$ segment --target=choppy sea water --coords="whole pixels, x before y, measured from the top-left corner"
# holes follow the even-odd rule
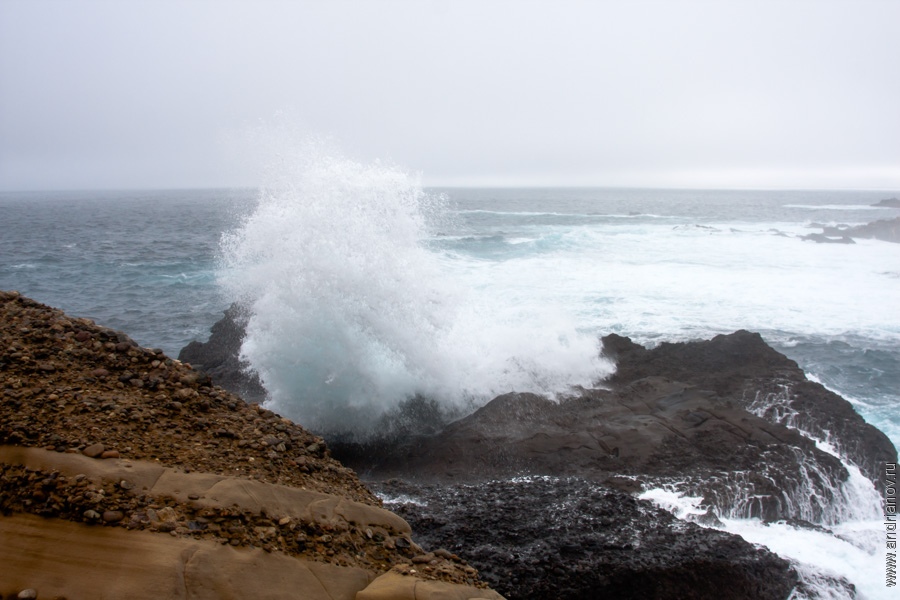
[[[612,189],[420,189],[415,180],[391,168],[330,158],[259,190],[0,193],[0,289],[16,289],[32,298],[125,331],[144,346],[160,347],[173,356],[190,340],[203,338],[231,301],[240,298],[255,307],[244,355],[263,376],[275,409],[307,425],[362,427],[376,413],[419,391],[462,409],[509,390],[563,391],[570,384],[589,384],[609,373],[613,366],[597,358],[597,336],[614,331],[646,344],[704,338],[742,328],[760,332],[770,344],[798,362],[810,376],[846,397],[867,420],[900,441],[900,245],[868,239],[849,245],[801,241],[818,224],[856,224],[900,216],[900,210],[870,206],[898,192],[616,190]],[[883,527],[872,519],[871,482],[861,484],[866,505],[827,534],[726,519],[728,528],[805,564],[810,582],[821,572],[843,573],[869,598],[887,597],[883,574]],[[824,582],[817,597],[842,597]]]

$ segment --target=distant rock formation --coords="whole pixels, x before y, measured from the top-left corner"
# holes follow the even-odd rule
[[[211,382],[210,377],[164,355],[161,351],[139,347],[126,335],[65,314],[11,292],[0,292],[0,515],[0,597],[90,599],[310,598],[318,600],[376,600],[394,598],[502,598],[479,581],[476,570],[450,551],[425,552],[414,540],[408,522],[386,510],[351,470],[332,458],[325,441],[286,419],[231,394]]]
[[[895,198],[883,199],[878,202],[871,206],[877,207],[896,208],[900,208],[900,199],[893,197]]]
[[[864,225],[854,226],[841,225],[837,226],[822,226],[822,233],[815,233],[804,236],[800,239],[813,241],[820,243],[854,243],[852,238],[863,239],[875,239],[895,243],[900,243],[900,217],[892,219],[878,220]]]

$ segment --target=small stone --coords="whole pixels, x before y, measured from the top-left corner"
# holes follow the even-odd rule
[[[291,520],[292,520],[291,517],[287,516],[282,518],[278,521],[279,526],[284,526],[290,524]]]
[[[126,480],[121,480],[119,484],[119,487],[124,490],[130,490],[134,488],[135,484]]]
[[[26,589],[19,592],[16,598],[20,600],[35,600],[38,596],[36,589]]]
[[[174,510],[170,507],[166,507],[159,509],[156,513],[159,518],[160,519],[165,522],[175,522],[177,519],[177,515]]]
[[[86,519],[93,520],[97,520],[101,518],[100,513],[91,509],[84,511],[83,516]]]
[[[80,331],[75,335],[75,339],[79,342],[85,342],[91,339],[91,335],[89,332],[85,331]]]
[[[398,537],[395,541],[396,547],[401,549],[405,549],[410,548],[411,544],[407,538],[403,537]]]
[[[431,561],[435,559],[435,553],[428,553],[423,555],[419,555],[412,558],[412,562],[415,564],[427,564],[431,562]]]
[[[98,378],[101,377],[105,377],[109,375],[109,371],[106,369],[102,368],[98,368],[91,371],[91,375]]]
[[[124,518],[124,513],[121,511],[116,511],[110,510],[104,512],[102,516],[103,521],[110,523],[116,523],[120,521]]]
[[[100,458],[104,459],[119,458],[121,454],[116,450],[104,450],[100,456]]]
[[[189,494],[188,497],[188,499],[193,500],[198,500],[200,496],[197,494]]]
[[[95,458],[101,455],[105,451],[105,446],[101,443],[97,443],[87,446],[82,452],[83,454],[91,458]]]

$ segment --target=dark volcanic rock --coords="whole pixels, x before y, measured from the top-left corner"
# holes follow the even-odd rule
[[[883,462],[896,462],[897,452],[887,436],[864,420],[847,401],[818,383],[810,382],[797,364],[766,344],[759,334],[739,330],[733,334],[717,336],[708,341],[681,343],[663,343],[650,351],[614,334],[603,338],[605,352],[617,360],[617,371],[609,381],[619,387],[652,374],[677,380],[700,390],[710,390],[720,398],[764,417],[768,421],[792,426],[808,432],[821,439],[830,438],[872,481],[879,480]]]
[[[754,548],[736,536],[684,522],[646,502],[581,479],[538,477],[467,485],[411,485],[396,481],[385,483],[380,491],[388,496],[408,495],[417,502],[391,505],[431,547],[442,547],[465,556],[492,586],[510,599],[660,599],[667,598],[766,599],[787,598],[798,579],[785,560],[765,550]]]
[[[505,394],[471,414],[448,424],[438,407],[421,397],[409,402],[407,419],[398,417],[382,438],[363,442],[330,440],[333,454],[372,481],[388,496],[407,495],[425,502],[404,504],[399,510],[429,546],[445,546],[472,563],[509,598],[785,598],[798,580],[787,562],[732,535],[685,522],[626,494],[642,487],[678,483],[680,491],[703,496],[713,521],[716,514],[828,523],[835,492],[849,476],[843,465],[793,428],[831,439],[871,478],[877,478],[881,463],[896,461],[897,452],[883,433],[865,423],[844,399],[807,380],[797,364],[769,347],[758,334],[741,331],[702,342],[664,344],[649,350],[617,335],[604,337],[604,352],[619,364],[615,375],[596,389],[579,389],[557,403],[533,394]]]
[[[795,429],[801,428],[823,439],[829,436],[874,481],[883,463],[896,461],[896,451],[885,435],[865,422],[844,399],[807,380],[796,364],[768,346],[758,334],[741,331],[708,341],[662,345],[649,351],[616,334],[604,338],[605,352],[618,361],[618,371],[608,382],[613,389],[591,389],[557,402],[532,394],[508,394],[498,397],[469,416],[449,424],[440,432],[382,439],[351,447],[333,442],[334,453],[369,478],[414,478],[427,481],[468,482],[522,475],[578,476],[622,487],[622,476],[632,477],[624,487],[633,488],[643,482],[654,486],[679,480],[682,491],[701,496],[721,515],[830,522],[837,492],[849,475],[842,463]]]
[[[245,330],[247,318],[244,310],[240,304],[234,303],[224,312],[224,317],[212,326],[210,339],[205,343],[193,341],[181,350],[178,357],[182,362],[187,362],[211,376],[216,384],[233,393],[240,395],[249,402],[261,402],[266,398],[266,392],[257,375],[248,371],[247,366],[241,362],[239,358],[241,345],[245,336]]]

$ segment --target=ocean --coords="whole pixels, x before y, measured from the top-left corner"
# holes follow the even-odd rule
[[[204,340],[224,309],[237,299],[253,307],[243,354],[266,382],[272,408],[314,429],[350,428],[364,433],[372,418],[416,392],[439,399],[449,410],[463,412],[509,390],[559,394],[572,385],[592,385],[615,369],[599,353],[598,336],[615,331],[645,345],[704,338],[741,329],[759,332],[770,345],[798,362],[810,377],[847,398],[866,419],[900,443],[900,244],[860,239],[854,244],[821,244],[801,239],[821,225],[858,224],[900,216],[900,209],[872,207],[897,191],[749,191],[555,188],[537,189],[422,189],[416,177],[384,164],[363,165],[338,157],[312,157],[304,167],[277,175],[259,189],[0,193],[0,287],[126,332],[142,345],[161,348],[174,357],[190,340]],[[797,597],[838,598],[847,594],[821,577],[832,572],[849,578],[865,598],[888,598],[884,575],[884,529],[873,485],[855,471],[842,521],[817,531],[736,518],[723,519],[728,529],[796,561],[812,592]],[[645,496],[674,511],[689,514],[701,501],[661,488]]]

